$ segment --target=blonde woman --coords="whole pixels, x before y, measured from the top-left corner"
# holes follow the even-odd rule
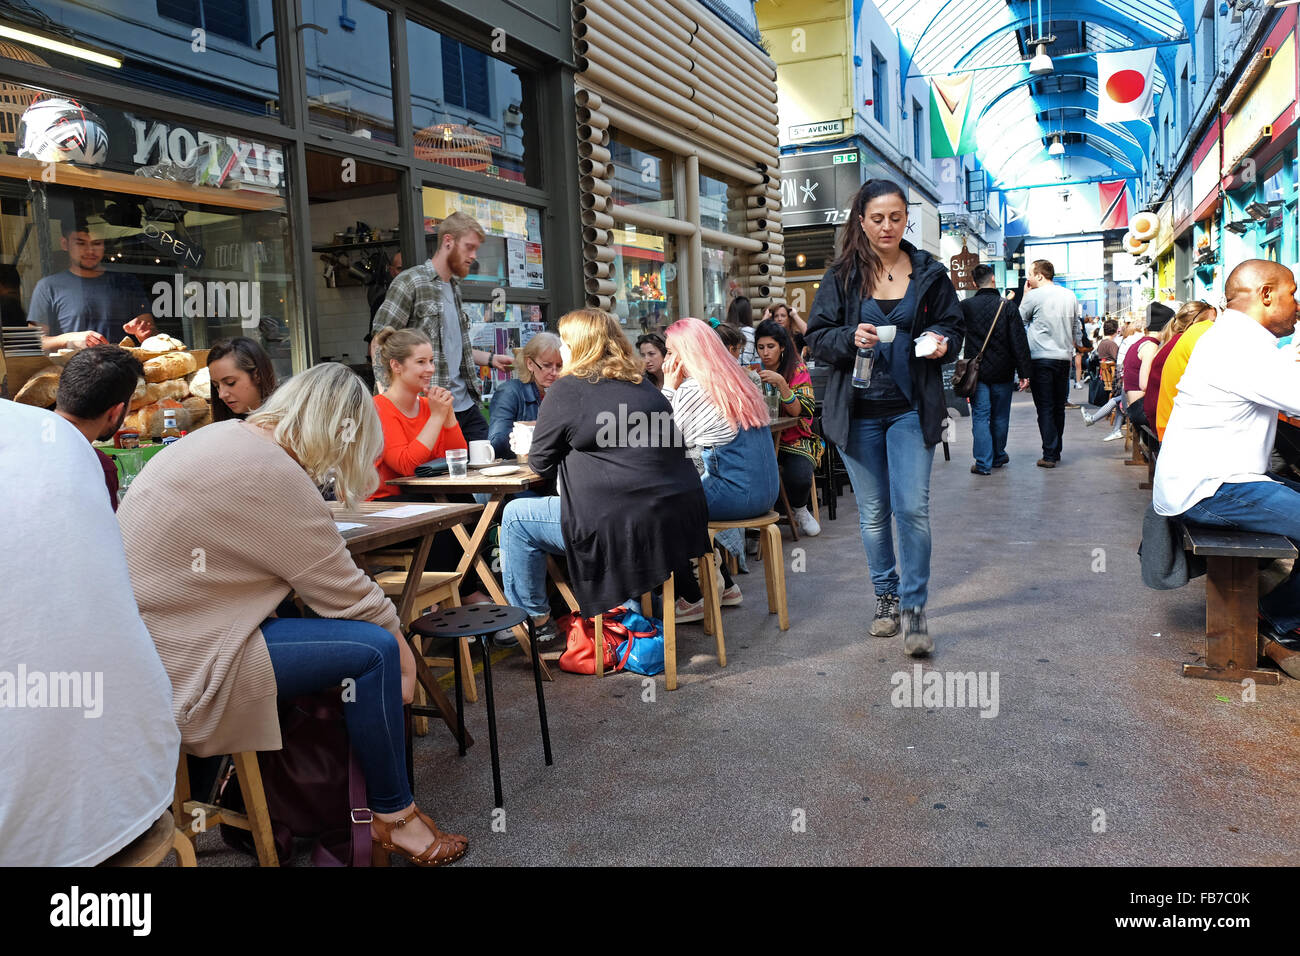
[[[529,452],[528,465],[545,478],[558,477],[560,496],[513,499],[504,509],[501,531],[503,585],[509,602],[530,612],[539,628],[539,641],[555,637],[546,591],[546,554],[567,555],[568,575],[583,616],[591,617],[658,586],[676,571],[678,592],[690,603],[700,600],[690,569],[690,558],[708,553],[707,504],[698,474],[684,451],[669,402],[643,375],[643,365],[615,320],[603,311],[581,309],[566,314],[558,323],[564,369],[541,406]]]
[[[383,445],[381,427],[366,385],[346,367],[330,362],[290,378],[248,420],[219,422],[185,437],[143,471],[118,515],[135,599],[172,683],[173,709],[185,750],[201,756],[281,748],[276,698],[293,697],[355,681],[356,695],[344,703],[348,732],[363,767],[373,817],[374,863],[387,866],[390,851],[426,867],[452,862],[466,853],[466,838],[442,833],[414,804],[406,774],[402,705],[414,696],[415,664],[391,601],[353,563],[318,487],[332,471],[338,499],[353,505],[371,494],[379,482],[374,465]],[[272,613],[292,590],[319,618],[275,618]]]
[[[498,457],[511,457],[512,453],[509,447],[509,435],[516,421],[536,422],[538,410],[548,390],[559,376],[562,368],[560,354],[561,340],[552,332],[542,332],[533,336],[522,350],[522,361],[516,377],[498,387],[492,395],[488,432],[488,437]]]

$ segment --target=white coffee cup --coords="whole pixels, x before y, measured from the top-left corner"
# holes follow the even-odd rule
[[[531,444],[535,422],[526,422],[516,421],[511,434],[510,446],[521,461],[526,461]]]
[[[495,451],[490,441],[482,440],[477,440],[469,442],[469,462],[473,465],[486,465],[495,460]]]
[[[888,344],[894,341],[897,329],[896,325],[884,325],[877,327],[876,332],[881,344]]]

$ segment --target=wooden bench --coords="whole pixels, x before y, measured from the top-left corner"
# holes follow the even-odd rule
[[[1142,461],[1147,467],[1147,476],[1145,481],[1140,481],[1138,486],[1140,490],[1152,490],[1153,486],[1156,463],[1161,443],[1155,433],[1148,426],[1144,425],[1134,431],[1134,451],[1136,456],[1140,453]]]
[[[1206,601],[1206,651],[1204,664],[1183,664],[1183,676],[1237,682],[1249,677],[1258,684],[1275,685],[1281,681],[1278,670],[1260,668],[1260,643],[1257,613],[1258,603],[1258,561],[1262,558],[1296,558],[1297,550],[1290,540],[1280,535],[1208,527],[1181,522],[1184,546],[1195,555],[1204,556],[1207,561]]]

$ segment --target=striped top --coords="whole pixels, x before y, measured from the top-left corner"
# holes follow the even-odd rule
[[[715,447],[729,443],[737,437],[738,429],[727,421],[718,407],[703,390],[698,381],[687,377],[676,390],[665,388],[661,391],[672,407],[674,420],[683,437],[689,455],[696,460],[698,470],[702,470],[701,449],[708,447]]]

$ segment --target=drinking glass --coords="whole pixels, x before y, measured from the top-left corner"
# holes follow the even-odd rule
[[[466,448],[448,449],[446,456],[449,476],[453,478],[465,478],[468,473],[468,452]]]

